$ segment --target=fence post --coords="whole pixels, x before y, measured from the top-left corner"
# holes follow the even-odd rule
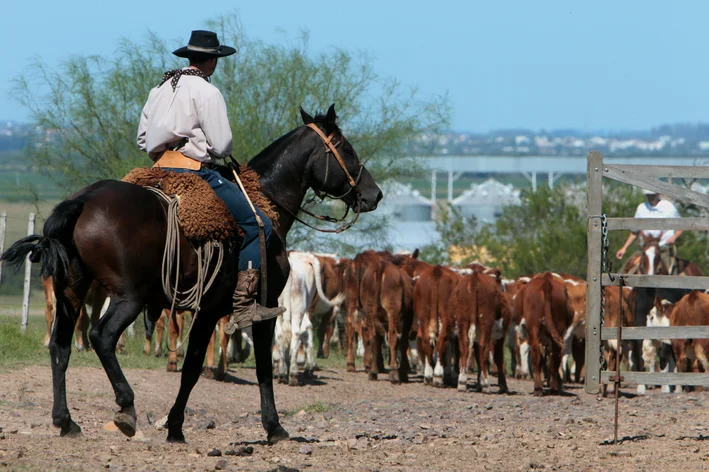
[[[7,212],[3,211],[0,215],[0,254],[4,253],[4,248],[7,223]],[[2,281],[2,265],[4,261],[0,260],[0,284]]]
[[[601,300],[601,255],[602,233],[601,221],[602,207],[602,198],[603,160],[601,154],[594,151],[589,154],[588,159],[587,177],[588,241],[586,316],[586,337],[585,358],[586,364],[585,391],[590,394],[598,394],[600,385],[600,355],[601,341],[600,336],[601,322],[600,318]]]
[[[30,288],[31,270],[32,264],[29,259],[29,253],[25,262],[25,270],[24,285],[21,330],[22,334],[26,332],[28,324],[30,293]],[[35,233],[35,225],[36,215],[33,211],[29,216],[28,227],[28,237]]]

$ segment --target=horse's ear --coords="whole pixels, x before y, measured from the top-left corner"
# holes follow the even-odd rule
[[[411,257],[413,259],[418,259],[419,253],[420,253],[419,248],[416,248],[412,254]]]
[[[329,108],[326,115],[326,119],[327,123],[335,125],[337,117],[335,110],[335,104],[333,103]]]
[[[301,106],[300,109],[300,114],[304,124],[307,125],[311,123],[313,123],[314,120],[312,116],[307,113]]]

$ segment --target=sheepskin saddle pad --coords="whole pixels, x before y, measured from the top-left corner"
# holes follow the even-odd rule
[[[190,172],[180,173],[167,171],[159,168],[141,167],[132,170],[121,180],[141,186],[158,188],[168,195],[179,200],[177,213],[181,229],[186,238],[193,241],[220,241],[236,236],[242,237],[243,233],[232,216],[223,200],[219,198],[210,185],[197,175]],[[258,173],[242,165],[239,173],[242,183],[253,203],[257,207],[273,222],[277,221],[277,213],[270,201],[261,193]],[[221,167],[217,169],[224,178],[234,181],[233,175],[228,167]]]

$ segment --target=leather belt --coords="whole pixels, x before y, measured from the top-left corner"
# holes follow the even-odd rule
[[[202,166],[201,162],[188,157],[177,151],[165,150],[156,161],[153,166],[159,168],[175,168],[193,170],[200,170]]]

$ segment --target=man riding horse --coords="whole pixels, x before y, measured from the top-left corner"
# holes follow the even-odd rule
[[[259,238],[259,227],[256,216],[238,185],[222,177],[215,169],[217,159],[229,156],[232,149],[232,136],[224,98],[219,90],[208,80],[216,69],[218,58],[230,56],[236,52],[234,48],[220,44],[215,32],[197,30],[192,32],[188,45],[172,52],[175,56],[190,59],[187,67],[166,72],[158,86],[152,89],[141,115],[137,139],[138,145],[155,162],[154,167],[159,167],[169,171],[194,173],[207,182],[224,202],[244,234],[239,256],[237,285],[233,297],[233,312],[226,328],[227,332],[243,329],[257,322],[277,317],[286,310],[282,307],[267,308],[256,303],[261,264]],[[270,239],[273,224],[260,209],[254,207],[263,223],[266,241]]]
[[[665,266],[668,270],[669,275],[677,275],[679,272],[676,260],[676,248],[675,243],[678,238],[684,232],[680,230],[647,230],[638,232],[631,232],[622,247],[616,252],[616,257],[619,261],[623,258],[628,248],[640,234],[641,246],[648,237],[659,239],[660,257]],[[642,203],[637,207],[634,218],[680,218],[680,214],[672,202],[661,198],[657,192],[643,189],[642,193],[647,197],[647,202]],[[633,274],[637,272],[639,268],[639,263],[631,262],[627,272]],[[636,252],[629,260],[634,261],[639,258],[641,252]]]

